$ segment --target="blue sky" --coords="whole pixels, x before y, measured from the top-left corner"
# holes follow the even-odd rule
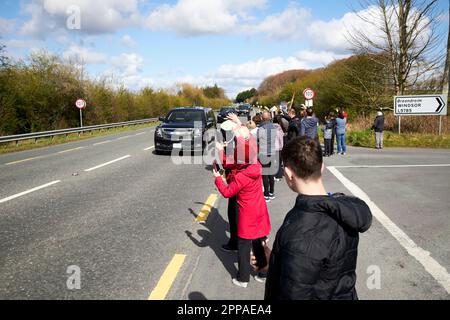
[[[251,0],[177,0],[167,1],[145,0],[106,0],[100,1],[78,0],[30,0],[14,1],[8,0],[0,2],[0,42],[5,44],[10,55],[19,58],[26,57],[30,52],[43,49],[59,55],[69,62],[76,64],[84,63],[92,79],[113,76],[114,82],[136,90],[146,86],[157,88],[175,88],[177,83],[188,82],[198,85],[211,85],[215,83],[225,88],[228,96],[233,98],[239,91],[258,86],[266,76],[291,69],[320,67],[351,54],[345,35],[350,25],[363,26],[351,9],[363,10],[356,0],[333,1],[329,0],[316,1],[310,0],[289,1]],[[79,12],[80,30],[67,29],[67,21],[73,12],[72,4]],[[442,20],[442,30],[446,30],[448,21],[448,1],[440,0],[439,5],[444,13]]]

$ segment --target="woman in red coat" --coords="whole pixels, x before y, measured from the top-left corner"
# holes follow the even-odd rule
[[[238,229],[238,260],[239,270],[236,278],[233,278],[233,284],[246,288],[250,278],[251,265],[250,264],[250,254],[252,247],[252,241],[261,242],[261,239],[269,235],[271,226],[266,202],[264,198],[262,182],[262,166],[258,161],[248,154],[254,153],[250,151],[245,153],[245,160],[241,159],[236,166],[234,174],[233,181],[227,185],[219,173],[214,169],[215,183],[220,193],[226,198],[237,196],[237,200],[239,208]],[[237,146],[244,146],[245,150],[252,150],[252,140],[249,136],[247,140],[242,138],[237,139]]]

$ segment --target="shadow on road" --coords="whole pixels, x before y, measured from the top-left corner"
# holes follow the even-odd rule
[[[237,273],[237,269],[235,266],[235,262],[237,262],[237,253],[232,253],[224,252],[221,248],[223,244],[227,243],[228,239],[226,233],[229,229],[229,223],[223,219],[216,208],[212,208],[209,217],[204,225],[209,230],[198,230],[197,233],[201,240],[197,240],[190,231],[185,231],[186,234],[194,244],[201,248],[210,247],[221,262],[231,277],[235,277]],[[191,209],[188,210],[195,218],[198,215]]]
[[[200,292],[190,292],[188,296],[188,300],[201,301],[209,300]]]

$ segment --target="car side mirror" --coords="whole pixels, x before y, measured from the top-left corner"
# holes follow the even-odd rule
[[[164,117],[159,117],[159,121],[164,122],[166,121],[166,118]]]

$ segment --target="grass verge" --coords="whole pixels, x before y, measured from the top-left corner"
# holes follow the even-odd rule
[[[139,129],[155,127],[159,122],[155,122],[153,123],[143,124],[107,129],[97,130],[85,133],[78,135],[78,133],[70,134],[66,136],[64,135],[60,136],[56,136],[52,138],[39,138],[35,143],[34,139],[29,140],[19,141],[18,145],[14,142],[8,143],[4,143],[0,144],[0,154],[3,154],[40,148],[54,145],[58,145],[76,141],[86,140],[91,138],[98,137],[106,136],[123,132],[134,131]]]
[[[450,148],[450,136],[449,134],[438,136],[440,135],[426,134],[400,134],[389,131],[384,131],[384,147],[389,147],[433,148]],[[362,147],[366,147],[373,148],[375,145],[375,135],[373,131],[369,130],[362,131],[352,131],[347,134],[347,141],[348,145]]]

